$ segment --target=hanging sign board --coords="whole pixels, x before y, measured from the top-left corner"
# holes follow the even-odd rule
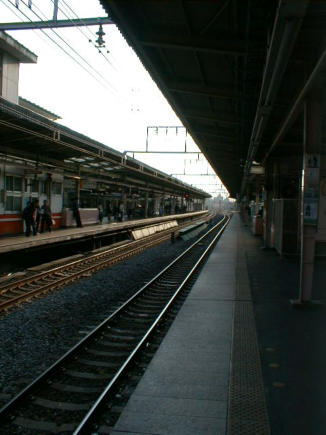
[[[305,225],[317,225],[318,221],[319,197],[319,178],[320,158],[320,154],[312,154],[306,153],[305,158],[305,170],[304,187],[303,210],[303,217]]]
[[[251,174],[262,175],[264,175],[265,171],[264,167],[262,166],[251,166],[250,171]]]
[[[303,211],[304,223],[308,225],[317,225],[318,219],[318,205],[319,203],[318,192],[305,192],[304,195],[304,209]]]

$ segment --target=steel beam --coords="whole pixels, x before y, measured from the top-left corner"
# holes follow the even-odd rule
[[[216,22],[224,10],[226,8],[227,8],[230,2],[230,0],[225,0],[218,10],[214,15],[200,31],[199,34],[202,35]]]
[[[191,119],[205,120],[212,121],[216,122],[220,124],[234,125],[238,125],[239,121],[235,120],[230,117],[229,119],[225,118],[223,114],[222,117],[219,113],[215,112],[193,111],[187,111],[183,113],[185,117]]]
[[[299,93],[295,101],[286,118],[279,131],[275,137],[273,142],[271,146],[264,156],[263,162],[265,162],[273,150],[279,143],[302,109],[306,97],[316,83],[317,79],[324,73],[326,62],[326,49],[325,49],[316,64],[308,79],[302,89]]]
[[[180,82],[175,82],[168,85],[168,91],[175,93],[180,93],[196,95],[209,96],[220,99],[237,99],[243,95],[235,93],[233,89],[217,88],[199,85],[194,85],[190,83]]]
[[[25,30],[53,28],[81,26],[89,26],[103,24],[115,24],[110,18],[106,17],[99,17],[97,18],[74,19],[68,20],[50,20],[46,21],[26,22],[0,23],[0,30],[8,31],[11,30]]]
[[[297,0],[290,2],[284,0],[280,0],[279,5],[274,22],[273,30],[266,61],[260,94],[251,136],[241,188],[241,194],[245,193],[244,192],[246,181],[250,171],[251,164],[260,145],[263,133],[267,124],[274,102],[291,54],[307,8],[309,0]]]
[[[204,42],[202,43],[192,38],[181,42],[171,42],[164,40],[157,40],[153,39],[139,40],[138,42],[143,46],[163,48],[166,49],[170,49],[188,51],[195,51],[206,52],[221,55],[244,56],[245,54],[244,47],[242,43],[241,46],[238,42],[230,43],[228,41],[224,41],[217,45],[215,41],[211,43]]]
[[[205,130],[201,130],[193,129],[192,131],[195,135],[210,136],[216,137],[216,138],[224,140],[234,140],[236,136],[232,135],[228,136],[222,135],[217,131],[219,130],[214,131],[210,129]]]

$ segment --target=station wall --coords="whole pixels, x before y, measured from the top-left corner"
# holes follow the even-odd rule
[[[22,212],[28,201],[38,199],[41,206],[44,200],[48,200],[51,207],[52,216],[55,221],[55,227],[61,227],[63,196],[62,192],[63,186],[63,174],[49,174],[41,173],[36,175],[25,173],[29,171],[25,167],[0,161],[0,234],[19,233],[23,231],[23,227]]]

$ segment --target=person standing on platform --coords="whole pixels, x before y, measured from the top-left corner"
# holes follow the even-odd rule
[[[34,204],[30,201],[28,201],[27,206],[24,208],[22,216],[25,222],[25,237],[29,237],[31,233],[31,227],[33,232],[34,237],[36,234],[34,216]]]
[[[106,210],[107,220],[108,218],[108,223],[110,223],[111,219],[111,215],[112,211],[111,209],[110,202],[107,202]]]
[[[35,232],[38,233],[40,229],[41,213],[41,209],[38,198],[35,201],[34,199],[34,203],[35,225]]]
[[[128,220],[131,220],[133,214],[133,210],[131,204],[128,204],[127,209],[127,216]]]
[[[43,233],[44,231],[44,227],[46,224],[46,229],[50,232],[51,232],[52,220],[51,214],[51,210],[48,204],[47,200],[44,200],[41,209],[41,228],[40,232]]]
[[[119,210],[118,221],[121,222],[123,221],[124,210],[124,206],[122,202],[121,202],[119,206]]]
[[[102,204],[99,204],[98,207],[98,215],[99,223],[102,224],[103,218],[103,208]]]
[[[72,208],[73,216],[76,222],[77,227],[82,227],[82,225],[80,215],[79,207],[78,198],[75,198],[73,202]]]

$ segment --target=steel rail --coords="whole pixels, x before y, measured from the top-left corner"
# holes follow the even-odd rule
[[[26,278],[21,281],[17,282],[18,286],[13,284],[3,294],[3,289],[0,289],[0,296],[16,290],[22,290],[22,285],[37,283],[45,278],[51,278],[56,280],[48,283],[42,284],[40,288],[33,289],[22,294],[0,303],[0,311],[7,310],[11,307],[38,295],[62,286],[83,277],[86,273],[94,272],[109,265],[117,262],[123,259],[136,254],[150,247],[160,243],[169,238],[170,234],[165,234],[164,236],[156,237],[156,239],[147,240],[146,243],[139,244],[126,252],[124,249],[129,248],[131,243],[127,243],[127,246],[120,247],[123,251],[115,253],[110,250],[106,251],[106,255],[102,255],[91,257],[87,259],[78,260],[42,273],[35,277]],[[76,272],[71,273],[63,277],[55,279],[58,273],[68,272],[77,266],[87,265],[89,262],[95,263]],[[104,256],[109,257],[101,261],[98,260]],[[113,250],[119,250],[119,247],[112,249]]]
[[[87,413],[82,421],[73,433],[73,435],[77,435],[86,433],[85,431],[89,429],[91,422],[99,408],[108,397],[108,396],[121,377],[146,343],[153,332],[163,317],[171,307],[177,297],[202,263],[228,224],[231,217],[228,217],[222,227],[201,256],[200,257],[195,264],[163,309],[136,347],[123,364],[119,370],[103,392]],[[204,238],[202,237],[196,243],[198,243]],[[193,244],[189,249],[193,247]]]
[[[169,239],[170,235],[174,230],[170,228],[152,236],[148,236],[145,240],[143,239],[127,243],[122,246],[111,248],[103,252],[91,255],[91,256],[62,265],[41,273],[35,276],[25,278],[0,288],[0,297],[7,297],[6,294],[18,290],[25,292],[0,303],[0,312],[7,310],[13,306],[37,296],[74,281],[85,276],[85,274],[98,271],[102,268],[143,251],[144,250]],[[25,291],[21,288],[25,285],[37,284],[47,278],[53,279],[54,281],[41,284],[41,287],[36,288]],[[82,266],[83,269],[69,274],[70,269],[75,269]],[[178,231],[188,225],[188,224],[175,227],[174,231]],[[57,274],[68,273],[65,277],[61,277]]]
[[[160,279],[164,274],[182,259],[197,245],[205,238],[219,227],[224,226],[215,237],[210,246],[215,242],[226,226],[230,218],[225,217],[225,218],[212,228],[204,235],[201,237],[153,278],[139,290],[120,307],[116,310],[106,319],[102,322],[92,331],[88,334],[40,375],[30,384],[26,387],[3,407],[0,410],[0,420],[8,418],[8,414],[12,411],[30,394],[31,394],[35,387],[45,380],[51,375],[55,373],[63,364],[65,362],[71,361],[74,355],[93,340],[96,335],[102,330],[114,319],[130,305],[154,283]],[[126,367],[130,362],[129,357],[125,362],[124,366]],[[193,270],[198,268],[199,262],[191,269]],[[203,260],[205,253],[209,252],[206,249],[204,254],[200,255]],[[185,285],[185,279],[179,288],[180,287]],[[88,416],[88,412],[83,420]],[[117,371],[121,374],[121,370]]]

